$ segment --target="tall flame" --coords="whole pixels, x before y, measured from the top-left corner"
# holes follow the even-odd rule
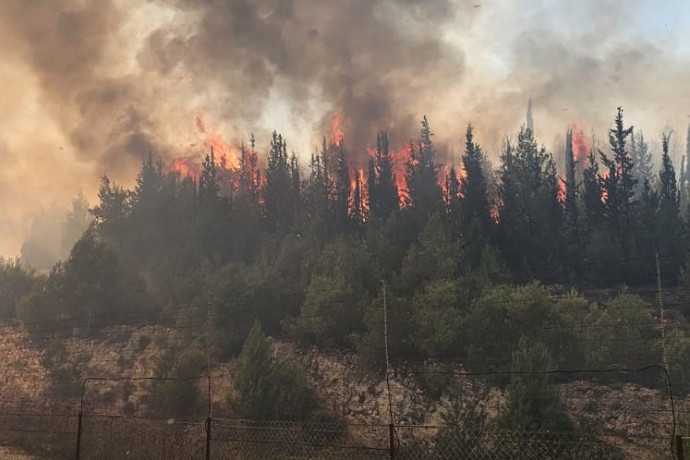
[[[572,132],[572,143],[574,159],[579,165],[583,165],[586,161],[591,149],[584,135],[583,131],[576,126],[574,126]]]
[[[331,123],[331,134],[330,138],[335,145],[340,145],[344,138],[344,134],[341,127],[341,116],[340,112],[336,112],[333,116]]]
[[[240,167],[239,154],[239,147],[231,145],[225,142],[215,129],[208,127],[202,115],[197,115],[195,119],[196,129],[201,137],[200,142],[191,143],[183,149],[187,153],[182,153],[171,161],[166,170],[170,172],[177,172],[182,177],[190,177],[197,181],[201,174],[203,158],[207,155],[213,154],[221,193],[226,194],[236,185],[237,173]]]

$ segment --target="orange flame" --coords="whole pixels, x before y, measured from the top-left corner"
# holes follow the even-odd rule
[[[583,131],[576,126],[574,126],[572,132],[572,144],[574,160],[580,165],[583,165],[586,161],[591,149],[584,135]]]
[[[556,180],[558,180],[558,191],[557,195],[558,201],[562,203],[565,202],[567,192],[566,188],[567,188],[565,177],[560,177]]]
[[[341,126],[341,114],[337,111],[333,116],[331,123],[331,137],[332,141],[335,145],[339,145],[343,142],[344,136]]]
[[[166,169],[167,172],[177,172],[181,178],[185,178],[189,177],[195,180],[201,175],[201,162],[198,155],[189,155],[187,156],[183,156],[173,159]]]
[[[389,155],[391,159],[392,166],[392,170],[396,187],[398,191],[399,203],[401,207],[405,205],[408,194],[406,180],[407,162],[410,156],[410,150],[409,146],[404,146],[397,149],[389,150]],[[370,147],[367,149],[370,157],[375,159],[376,153],[376,148]]]
[[[367,183],[368,185],[367,179],[368,180],[366,172],[363,168],[350,168],[350,212],[353,211],[354,206],[355,189],[358,181],[359,181],[361,206],[365,216],[368,212],[369,208],[369,201]]]
[[[230,145],[223,141],[222,137],[212,128],[208,128],[202,115],[197,115],[195,119],[196,129],[202,137],[201,142],[194,142],[187,145],[186,150],[191,153],[182,154],[172,160],[165,170],[169,172],[177,172],[182,177],[190,177],[196,180],[201,176],[202,164],[204,156],[213,153],[221,193],[228,193],[235,184],[239,167],[239,147]]]

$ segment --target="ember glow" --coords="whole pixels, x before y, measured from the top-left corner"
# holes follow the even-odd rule
[[[165,171],[178,173],[181,178],[189,177],[197,181],[201,173],[201,159],[199,155],[190,155],[188,156],[183,156],[173,159],[167,167]]]
[[[342,116],[340,112],[336,112],[333,116],[331,123],[331,130],[330,137],[334,145],[339,145],[343,142],[344,138],[344,134],[342,130],[341,124],[341,120]]]
[[[234,172],[240,169],[240,146],[227,144],[214,128],[209,128],[202,115],[197,115],[195,119],[196,130],[200,137],[199,141],[188,144],[185,148],[186,152],[175,157],[168,163],[166,170],[178,172],[182,178],[189,177],[197,181],[201,173],[202,161],[206,155],[212,155],[220,177],[230,178],[234,176]],[[221,186],[225,185],[221,181]]]
[[[580,170],[581,172],[582,167],[586,162],[589,154],[591,150],[591,148],[584,135],[583,131],[576,126],[574,126],[572,132],[573,136],[572,139],[572,143],[574,159],[576,163],[576,171]]]

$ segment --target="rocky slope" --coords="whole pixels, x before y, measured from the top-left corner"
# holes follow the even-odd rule
[[[350,424],[388,424],[392,416],[395,424],[440,426],[444,424],[443,415],[450,404],[447,394],[435,399],[426,395],[411,372],[399,369],[386,380],[385,376],[362,373],[356,354],[340,352],[325,352],[312,349],[303,350],[288,342],[274,340],[270,343],[275,354],[301,368],[313,384],[326,407]],[[652,449],[658,438],[669,436],[671,416],[668,396],[661,391],[630,384],[606,385],[589,382],[570,382],[560,386],[562,400],[573,420],[616,435],[615,440],[627,439],[642,445],[641,449]],[[156,363],[169,346],[180,341],[179,331],[158,327],[135,328],[122,326],[111,328],[90,340],[73,337],[62,341],[64,362],[81,362],[83,376],[144,378],[153,376]],[[59,403],[51,395],[42,344],[34,344],[22,328],[0,326],[0,412],[21,406],[22,410],[40,413]],[[465,395],[478,401],[478,408],[490,417],[501,411],[506,402],[505,395],[496,390],[482,392],[470,377],[456,377]],[[232,390],[231,381],[233,362],[214,367],[212,374],[212,398],[214,410],[227,414],[226,395]],[[108,386],[93,388],[102,397],[89,399],[102,410],[118,412],[128,403],[137,410],[147,381],[138,381],[124,399],[105,399]],[[60,404],[61,409],[77,413],[78,396]],[[690,410],[690,398],[678,398],[675,405],[678,413]],[[206,382],[199,382],[200,388],[205,389]]]

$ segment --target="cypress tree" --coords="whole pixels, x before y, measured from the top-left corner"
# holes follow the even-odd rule
[[[468,227],[474,220],[479,224],[483,234],[488,233],[492,223],[488,195],[488,186],[483,166],[484,160],[484,156],[480,146],[474,142],[473,133],[473,127],[468,125],[465,138],[465,151],[462,157],[462,160],[465,173],[460,185],[460,194],[462,197],[460,204],[460,210],[462,225]]]
[[[613,237],[623,251],[623,256],[627,256],[631,246],[630,233],[633,223],[632,219],[633,209],[633,199],[637,182],[632,173],[633,163],[626,144],[628,137],[632,135],[633,127],[625,128],[623,121],[623,109],[619,107],[614,122],[614,126],[609,132],[609,143],[613,156],[609,157],[603,152],[599,151],[600,156],[609,173],[599,179],[605,197],[604,210],[605,218]]]
[[[439,167],[436,161],[436,151],[431,138],[433,136],[426,116],[424,116],[421,123],[421,130],[417,148],[412,148],[407,163],[407,173],[406,177],[409,205],[426,215],[442,208],[442,192],[438,182]]]

